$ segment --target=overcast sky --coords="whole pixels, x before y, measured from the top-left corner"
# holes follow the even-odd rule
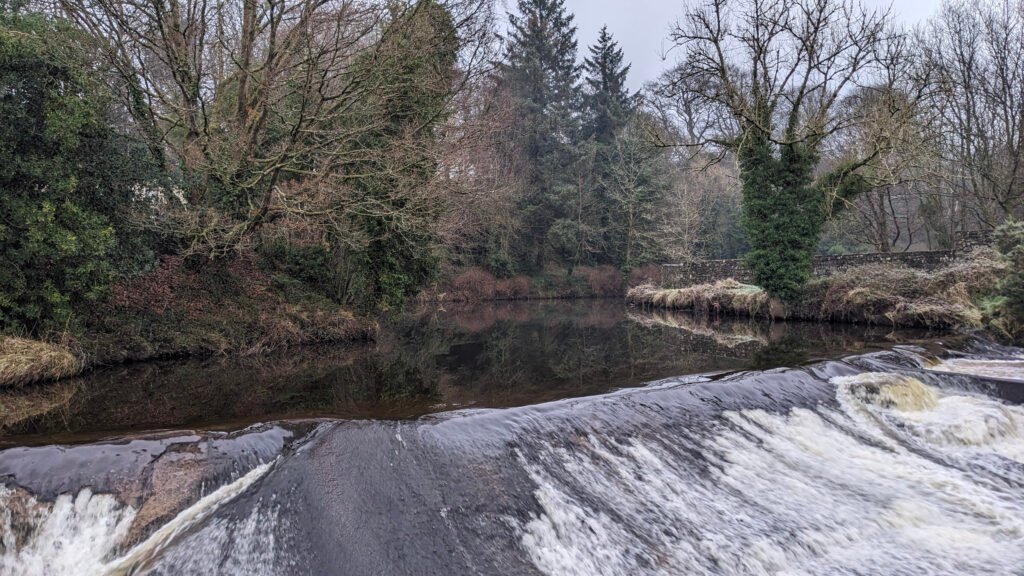
[[[567,7],[575,16],[581,58],[588,53],[587,47],[595,41],[599,30],[605,23],[624,51],[626,60],[632,63],[629,83],[632,89],[639,89],[644,82],[656,78],[670,63],[662,59],[663,52],[670,46],[666,39],[671,25],[683,15],[687,0],[566,0]],[[941,0],[897,0],[891,3],[898,19],[907,24],[914,24],[930,17],[937,9]],[[864,0],[882,7],[890,3],[886,0]],[[507,5],[514,8],[515,0],[507,0]],[[674,61],[676,57],[670,53],[667,60]]]

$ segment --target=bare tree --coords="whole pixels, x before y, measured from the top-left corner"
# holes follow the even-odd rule
[[[920,32],[917,44],[924,55],[923,66],[934,74],[934,91],[929,102],[932,115],[928,118],[933,138],[941,145],[936,184],[949,190],[952,196],[945,216],[965,227],[993,228],[1009,216],[1018,218],[1024,215],[1024,0],[995,0],[969,3],[957,0],[944,3],[937,17]]]
[[[667,88],[685,96],[688,104],[712,111],[701,116],[711,123],[690,130],[700,148],[734,153],[740,169],[743,197],[743,223],[749,235],[752,249],[747,258],[760,285],[779,296],[792,297],[806,278],[821,228],[831,213],[871,186],[861,171],[894,145],[893,140],[881,138],[863,154],[822,172],[820,163],[824,142],[866,120],[857,108],[839,105],[855,89],[874,91],[894,124],[911,120],[918,96],[912,84],[902,82],[910,60],[907,39],[889,26],[890,12],[865,8],[857,0],[710,0],[693,11],[673,30],[671,38],[684,55]]]
[[[180,176],[191,210],[176,225],[187,227],[188,252],[217,256],[234,250],[264,224],[284,215],[318,217],[347,231],[347,215],[384,214],[412,218],[419,203],[346,193],[356,179],[403,175],[412,159],[439,154],[426,143],[442,138],[418,138],[451,115],[449,109],[403,123],[401,134],[394,132],[388,106],[408,93],[411,81],[422,91],[450,100],[487,66],[487,48],[493,16],[487,0],[450,0],[444,3],[456,32],[450,36],[431,22],[430,2],[384,3],[367,0],[116,0],[59,0],[60,9],[75,22],[108,41],[109,57],[124,78],[126,106],[153,149]],[[420,63],[447,51],[457,52],[457,77],[440,71],[411,78],[406,73]],[[367,145],[366,141],[387,132],[389,149]],[[395,194],[417,193],[409,188],[393,190]]]

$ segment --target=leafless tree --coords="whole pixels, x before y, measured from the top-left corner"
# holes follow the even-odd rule
[[[934,88],[929,109],[932,113],[928,119],[933,138],[940,144],[940,155],[936,164],[936,185],[946,189],[951,196],[946,217],[965,227],[993,228],[1008,216],[1021,217],[1024,213],[1024,0],[986,0],[971,3],[957,0],[944,3],[937,17],[919,32],[917,45],[924,56],[922,65],[934,75]]]
[[[443,73],[415,78],[420,88],[453,99],[486,68],[493,16],[488,0],[443,0],[453,20],[455,39],[435,32],[420,14],[427,2],[380,2],[361,0],[58,0],[59,10],[107,43],[109,59],[124,78],[124,100],[140,131],[169,168],[181,175],[192,210],[175,224],[186,227],[191,247],[185,251],[215,256],[232,251],[265,224],[283,216],[320,218],[345,231],[346,215],[396,211],[398,206],[422,207],[422,202],[397,202],[345,194],[351,180],[371,176],[366,170],[400,176],[412,157],[440,156],[440,149],[425,149],[427,140],[416,136],[418,131],[435,130],[442,117],[424,118],[403,128],[407,132],[392,139],[391,152],[365,145],[366,139],[389,128],[388,105],[408,89],[409,78],[400,77],[401,65],[458,45],[457,78]],[[397,194],[417,194],[426,189],[420,185],[393,191]],[[412,207],[401,217],[417,217]]]

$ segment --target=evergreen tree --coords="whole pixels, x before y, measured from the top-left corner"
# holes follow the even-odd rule
[[[75,311],[98,299],[115,274],[120,219],[124,209],[132,200],[133,173],[140,172],[146,159],[132,154],[132,145],[113,131],[108,121],[114,112],[111,92],[100,80],[104,71],[96,64],[93,40],[61,20],[38,14],[20,14],[14,7],[0,3],[0,329],[40,333],[52,329],[64,329],[73,324]]]
[[[577,45],[572,14],[567,12],[563,0],[518,0],[518,14],[510,15],[510,34],[505,60],[500,71],[502,81],[519,119],[514,151],[526,167],[525,181],[526,191],[521,201],[523,230],[518,257],[520,267],[537,270],[543,266],[550,248],[549,232],[555,222],[568,216],[568,199],[574,196],[571,168],[576,158],[574,145],[579,133],[577,110],[580,101],[579,86],[580,68],[576,61]]]
[[[642,118],[637,118],[632,124],[625,127],[617,133],[613,144],[609,147],[607,164],[603,167],[602,186],[607,222],[605,230],[607,258],[609,262],[626,272],[657,259],[659,250],[654,234],[657,228],[656,218],[656,206],[663,198],[668,185],[668,171],[667,160],[662,150],[655,147],[645,138],[645,127],[640,124]]]
[[[628,122],[633,110],[633,101],[625,85],[631,64],[624,64],[624,54],[605,26],[601,29],[597,43],[590,47],[590,57],[585,59],[584,68],[586,75],[585,82],[587,90],[587,116],[584,126],[584,137],[591,138],[602,144],[610,144],[617,134]]]
[[[624,62],[623,53],[605,26],[601,28],[597,42],[589,48],[590,56],[585,59],[585,103],[582,136],[588,140],[592,159],[589,171],[589,212],[586,226],[579,226],[580,244],[590,248],[594,264],[611,264],[623,269],[629,269],[637,263],[637,252],[632,241],[641,230],[634,225],[640,224],[636,211],[644,202],[636,202],[645,195],[640,189],[655,193],[648,185],[635,188],[637,183],[630,184],[631,192],[626,192],[621,186],[623,176],[628,173],[634,176],[641,156],[649,156],[641,165],[658,155],[644,150],[635,129],[631,135],[623,134],[634,115],[634,101],[625,87],[630,65]],[[627,214],[623,212],[623,198],[629,198]]]

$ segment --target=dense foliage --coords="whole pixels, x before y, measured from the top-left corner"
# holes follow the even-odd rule
[[[814,175],[819,156],[812,146],[800,143],[782,145],[776,150],[771,142],[769,133],[750,126],[737,149],[743,197],[742,221],[750,242],[750,249],[745,258],[748,267],[753,271],[757,285],[774,295],[789,300],[798,296],[801,288],[809,279],[812,260],[828,215],[827,201],[832,198],[838,207],[866,189],[863,179],[841,168],[815,181]],[[771,126],[771,120],[764,119],[766,125]]]
[[[1012,318],[1016,319],[1018,324],[1024,325],[1024,223],[1017,221],[1008,221],[996,229],[996,246],[1007,262],[1007,269],[997,291],[1003,300],[1002,305]]]
[[[358,120],[379,127],[356,138],[353,146],[369,154],[349,167],[356,196],[368,208],[355,218],[365,233],[365,242],[350,255],[350,269],[355,277],[355,292],[346,295],[351,299],[384,307],[400,306],[433,278],[439,265],[434,248],[438,244],[428,228],[408,225],[402,215],[414,210],[420,218],[435,219],[439,217],[439,204],[406,196],[396,196],[393,191],[427,186],[437,169],[437,162],[427,151],[436,137],[435,127],[448,112],[448,99],[453,89],[458,42],[450,13],[432,0],[422,0],[414,10],[401,16],[399,21],[389,26],[378,50],[360,64],[382,84],[388,82],[397,84],[397,89],[371,110],[372,117]]]
[[[495,273],[538,272],[553,265],[571,270],[580,265],[613,265],[626,271],[655,257],[651,235],[655,228],[651,212],[667,183],[658,177],[663,153],[650,146],[639,126],[641,118],[636,99],[628,93],[626,82],[630,66],[609,32],[604,27],[581,67],[577,62],[575,28],[562,0],[519,0],[517,14],[510,15],[510,34],[505,61],[498,69],[501,85],[513,108],[515,137],[507,154],[519,171],[521,193],[516,201],[519,214],[516,239],[507,256],[489,259],[509,263]]]
[[[117,265],[131,259],[117,252],[119,235],[113,226],[122,223],[124,210],[132,202],[133,170],[141,176],[147,158],[111,129],[110,120],[115,111],[110,90],[101,80],[104,72],[95,59],[89,38],[65,24],[39,15],[23,15],[9,11],[0,13],[0,321],[5,329],[34,332],[65,328],[72,322],[74,310],[97,300],[114,277]],[[139,248],[121,235],[122,247]]]
[[[0,330],[36,334],[68,328],[100,329],[95,303],[137,302],[123,287],[143,285],[174,261],[176,274],[202,285],[240,285],[244,277],[218,283],[216,275],[243,269],[286,301],[289,294],[362,312],[399,308],[412,297],[477,277],[492,279],[494,296],[521,297],[537,286],[567,287],[588,283],[614,286],[650,275],[647,264],[742,256],[770,295],[791,300],[805,288],[814,252],[949,247],[959,230],[994,228],[1005,219],[1022,217],[1024,108],[1016,97],[1023,73],[1019,2],[982,2],[977,16],[961,4],[950,4],[918,38],[897,29],[885,9],[864,9],[859,0],[825,0],[809,3],[708,0],[692,7],[669,36],[681,61],[641,91],[630,90],[630,62],[606,27],[580,57],[576,23],[564,0],[517,0],[504,25],[493,0],[451,0],[316,2],[235,0],[213,3],[135,0],[0,1]],[[1011,273],[1002,284],[1007,307],[1019,313],[1023,282]],[[1008,247],[1005,258],[1020,265],[1021,249]],[[962,45],[969,61],[952,57],[951,45]]]

